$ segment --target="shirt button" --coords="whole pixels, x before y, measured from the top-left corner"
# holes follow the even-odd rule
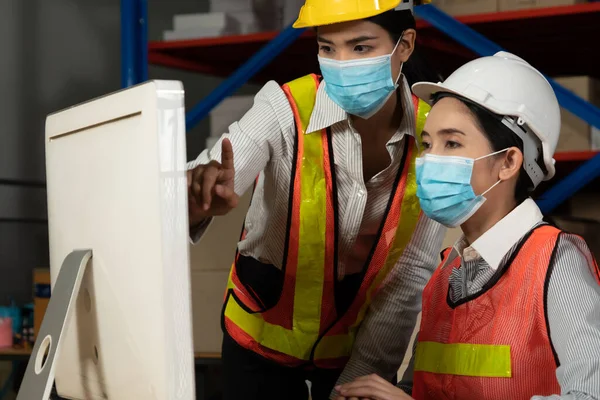
[[[363,197],[365,193],[365,191],[361,189],[361,190],[358,191],[358,197]]]

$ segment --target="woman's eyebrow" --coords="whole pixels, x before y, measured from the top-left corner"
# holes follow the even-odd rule
[[[445,128],[440,130],[439,129],[438,133],[444,135],[459,134],[466,135],[464,132],[458,129],[454,128]]]

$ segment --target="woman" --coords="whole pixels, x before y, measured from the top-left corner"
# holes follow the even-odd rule
[[[324,79],[311,74],[281,86],[271,81],[257,94],[254,106],[213,149],[202,153],[189,167],[191,237],[198,239],[212,217],[229,211],[258,178],[245,225],[245,233],[238,246],[239,253],[229,279],[222,320],[224,329],[223,354],[226,399],[308,399],[306,380],[310,380],[313,400],[327,399],[344,367],[343,382],[371,372],[391,378],[407,347],[419,311],[421,291],[435,267],[445,229],[421,214],[416,195],[415,165],[417,136],[429,106],[413,97],[402,70],[413,53],[416,35],[414,16],[399,0],[307,0],[295,27],[315,27],[319,48],[318,57]],[[402,335],[401,341],[388,340]]]
[[[411,397],[418,400],[429,399],[600,399],[600,274],[596,263],[583,239],[544,223],[541,212],[528,195],[543,179],[550,179],[554,173],[553,157],[560,130],[559,106],[550,85],[540,73],[524,61],[510,54],[502,52],[492,57],[478,59],[463,66],[441,84],[419,83],[412,87],[415,93],[433,104],[423,132],[423,156],[417,160],[418,193],[423,211],[431,218],[449,227],[460,226],[464,235],[452,248],[444,252],[443,261],[424,290],[422,320],[416,346]],[[376,376],[367,376],[337,388],[345,398],[388,400],[409,399],[410,385],[402,390]]]

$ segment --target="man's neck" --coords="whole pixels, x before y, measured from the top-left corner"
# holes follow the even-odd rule
[[[368,119],[363,119],[355,116],[351,116],[353,126],[362,137],[367,136],[374,142],[380,142],[387,143],[395,133],[400,125],[403,114],[403,106],[400,100],[401,96],[399,88],[388,100],[384,106],[374,115]]]

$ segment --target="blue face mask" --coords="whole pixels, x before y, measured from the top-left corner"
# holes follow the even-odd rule
[[[357,116],[364,119],[368,119],[378,112],[398,87],[397,82],[401,74],[394,80],[392,76],[392,69],[391,58],[401,40],[400,39],[391,54],[377,57],[342,61],[318,57],[321,71],[326,85],[325,89],[329,97],[345,111],[349,114]]]
[[[502,181],[499,180],[481,195],[476,195],[471,185],[471,179],[474,162],[509,150],[505,149],[476,159],[461,157],[432,155],[428,154],[416,159],[416,165],[417,195],[420,200],[421,209],[430,218],[449,228],[457,227],[469,219],[483,204],[487,199],[483,196]]]

